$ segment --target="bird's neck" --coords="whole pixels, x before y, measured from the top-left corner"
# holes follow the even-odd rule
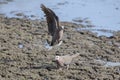
[[[56,61],[60,64],[61,64],[64,62],[60,59]]]

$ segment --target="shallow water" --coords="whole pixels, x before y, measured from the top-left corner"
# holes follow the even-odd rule
[[[54,0],[50,1],[46,0],[27,0],[14,0],[11,2],[6,3],[8,4],[0,4],[0,13],[3,14],[4,14],[9,17],[18,17],[22,18],[23,16],[25,17],[29,17],[31,19],[45,19],[44,16],[44,15],[40,8],[40,4],[44,4],[48,7],[55,11],[55,12],[59,17],[61,21],[72,21],[76,19],[81,20],[86,19],[87,17],[87,22],[89,22],[85,24],[91,24],[95,26],[94,29],[101,29],[112,30],[116,31],[120,30],[120,0],[73,0]],[[5,0],[0,0],[0,2],[4,1]],[[81,23],[81,24],[85,21],[83,21],[79,23]],[[107,34],[106,32],[105,34]],[[18,14],[19,13],[21,14]]]
[[[111,67],[120,66],[120,62],[113,62],[100,60],[95,60],[102,64],[104,64],[105,67]]]
[[[103,35],[107,37],[113,36],[113,32],[115,31],[111,30],[101,29],[98,29],[94,27],[89,27],[91,28],[77,28],[76,31],[81,31],[85,30],[86,31],[93,31],[91,32],[96,33],[97,36],[102,36]]]
[[[108,62],[104,65],[107,67],[111,66],[112,67],[116,66],[120,66],[120,62]]]

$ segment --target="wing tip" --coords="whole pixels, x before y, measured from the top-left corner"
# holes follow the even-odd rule
[[[44,4],[42,4],[39,6],[43,9],[46,8]]]

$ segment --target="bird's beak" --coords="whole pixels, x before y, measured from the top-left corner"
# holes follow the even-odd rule
[[[53,61],[52,59],[52,62],[56,62],[55,58]]]

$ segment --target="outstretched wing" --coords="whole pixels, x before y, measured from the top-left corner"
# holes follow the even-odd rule
[[[42,4],[41,5],[42,10],[45,14],[48,26],[48,30],[51,35],[54,36],[56,29],[60,28],[59,27],[59,19],[57,15],[56,17],[56,14],[50,9],[46,7]]]

